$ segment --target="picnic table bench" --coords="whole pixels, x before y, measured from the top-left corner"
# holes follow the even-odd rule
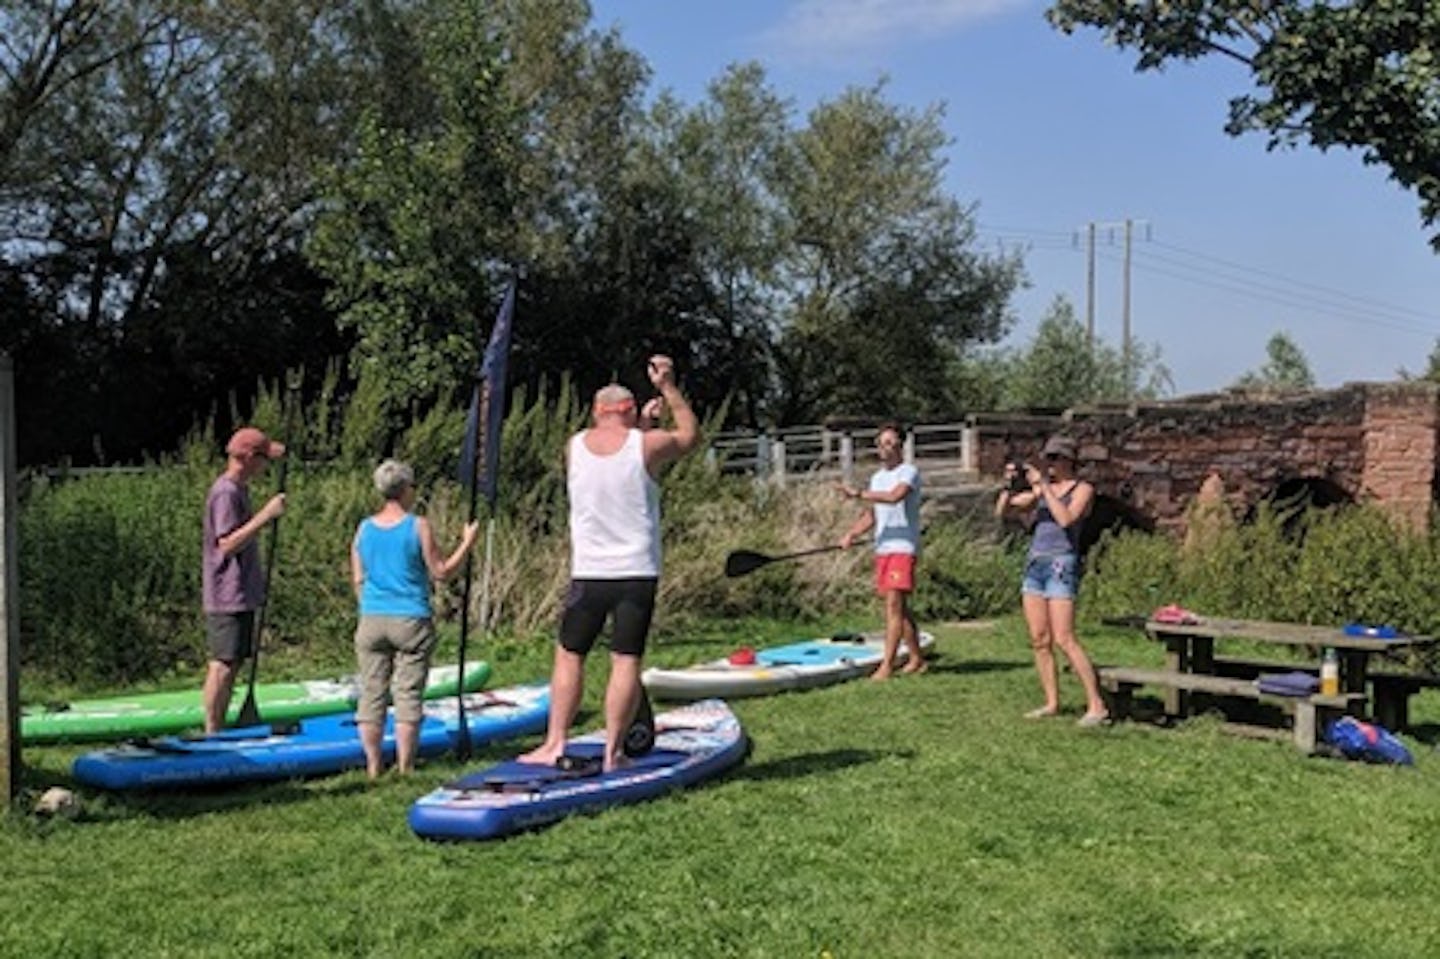
[[[1372,659],[1392,653],[1419,650],[1436,645],[1436,637],[1355,635],[1342,629],[1301,624],[1194,616],[1183,622],[1149,619],[1140,624],[1148,637],[1165,645],[1164,670],[1104,665],[1096,672],[1118,718],[1130,713],[1132,692],[1143,685],[1161,688],[1166,716],[1186,718],[1197,705],[1226,700],[1247,700],[1274,707],[1293,719],[1293,739],[1302,752],[1315,752],[1317,733],[1330,718],[1347,713],[1363,716],[1372,694],[1377,723],[1396,730],[1408,724],[1408,699],[1422,688],[1440,685],[1440,676],[1370,669]],[[1285,696],[1260,691],[1255,681],[1264,671],[1318,673],[1319,665],[1313,659],[1321,648],[1335,649],[1340,665],[1340,694]],[[1295,662],[1216,655],[1217,642],[1239,640],[1300,650],[1312,660]]]
[[[1242,698],[1278,707],[1293,718],[1293,739],[1297,748],[1308,755],[1317,751],[1320,731],[1326,721],[1363,708],[1366,698],[1364,694],[1350,693],[1328,696],[1317,693],[1305,696],[1282,696],[1261,691],[1252,679],[1154,669],[1106,666],[1097,670],[1102,689],[1106,692],[1112,717],[1116,719],[1127,718],[1132,712],[1133,691],[1143,685],[1219,697]]]
[[[1373,668],[1367,671],[1374,721],[1392,731],[1401,731],[1409,728],[1409,699],[1424,689],[1440,688],[1440,675],[1406,670]],[[1311,663],[1239,656],[1215,655],[1214,670],[1217,675],[1253,679],[1265,673],[1300,671],[1318,675],[1319,667]]]

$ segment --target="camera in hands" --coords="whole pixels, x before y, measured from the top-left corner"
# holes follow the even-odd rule
[[[1015,460],[1007,464],[1007,472],[1009,479],[1006,487],[1007,491],[1013,494],[1027,491],[1031,488],[1027,476],[1027,465],[1023,461]]]

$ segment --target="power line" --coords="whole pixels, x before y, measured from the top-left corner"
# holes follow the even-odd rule
[[[1307,310],[1347,322],[1431,336],[1440,335],[1440,314],[1433,314],[1333,288],[1155,239],[1146,229],[1145,243],[1136,249],[1134,268],[1144,273],[1160,275],[1263,302],[1301,310]],[[1081,232],[1022,226],[986,225],[977,228],[997,241],[1040,252],[1064,251],[1081,252]],[[1110,262],[1121,261],[1103,248],[1115,246],[1114,228],[1124,224],[1104,224],[1107,243],[1097,242],[1097,255]],[[1167,256],[1152,248],[1160,248],[1181,257]],[[1184,257],[1200,262],[1190,264]]]
[[[1437,335],[1437,328],[1426,329],[1394,320],[1360,315],[1355,312],[1336,305],[1319,304],[1298,299],[1294,296],[1263,292],[1210,278],[1194,276],[1180,271],[1146,263],[1135,265],[1139,271],[1166,276],[1196,285],[1233,293],[1255,300],[1308,311],[1359,324],[1430,336]],[[1103,258],[1118,262],[1118,258],[1112,254],[1102,253]],[[1227,281],[1235,278],[1221,277]]]
[[[1156,240],[1152,240],[1153,245],[1202,260],[1209,261],[1228,268],[1261,276],[1299,287],[1305,287],[1360,304],[1366,304],[1391,312],[1408,314],[1421,319],[1432,320],[1438,319],[1435,315],[1389,304],[1370,297],[1362,297],[1322,285],[1291,279],[1270,271],[1238,263]]]
[[[1392,322],[1403,321],[1413,317],[1432,319],[1419,311],[1388,307],[1383,305],[1369,306],[1359,297],[1344,297],[1358,305],[1352,307],[1335,301],[1331,293],[1312,293],[1297,284],[1294,290],[1249,279],[1243,276],[1234,276],[1207,271],[1180,260],[1147,250],[1144,257],[1173,265],[1181,269],[1199,272],[1206,276],[1215,276],[1228,283],[1238,284],[1245,288],[1251,288],[1263,294],[1285,297],[1299,305],[1321,309],[1341,311],[1357,318],[1368,317],[1381,322]],[[1325,290],[1321,287],[1315,286],[1311,289]],[[1264,276],[1260,271],[1250,271]]]

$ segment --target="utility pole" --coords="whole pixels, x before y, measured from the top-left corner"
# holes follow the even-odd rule
[[[1094,348],[1095,316],[1095,239],[1096,225],[1093,221],[1088,224],[1087,233],[1087,286],[1086,311],[1087,349],[1093,356]]]
[[[1146,224],[1146,240],[1150,234],[1148,221],[1128,218],[1122,221],[1099,223],[1092,221],[1087,224],[1087,268],[1086,317],[1087,345],[1092,355],[1094,350],[1095,250],[1095,231],[1100,228],[1112,231],[1117,227],[1123,227],[1122,322],[1122,375],[1124,379],[1124,393],[1127,400],[1133,396],[1133,349],[1131,307],[1131,282],[1133,237],[1136,224]],[[1113,231],[1109,239],[1113,244]]]
[[[1124,244],[1124,261],[1122,311],[1122,372],[1124,380],[1125,400],[1131,399],[1133,394],[1131,361],[1132,357],[1131,316],[1131,273],[1133,220],[1128,218],[1125,221]]]

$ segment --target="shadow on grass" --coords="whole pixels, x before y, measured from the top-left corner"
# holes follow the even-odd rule
[[[1029,661],[971,660],[950,661],[954,658],[945,659],[937,655],[930,657],[930,665],[927,672],[931,674],[978,674],[1033,669],[1033,664]]]
[[[823,774],[886,759],[912,759],[917,754],[910,750],[880,751],[875,750],[842,749],[799,755],[757,764],[748,763],[723,777],[725,781],[767,781],[798,778]]]
[[[382,790],[396,780],[390,772],[375,786],[357,775],[364,767],[360,766],[327,774],[276,781],[224,782],[209,784],[192,784],[160,789],[108,790],[82,783],[68,770],[26,766],[22,775],[21,808],[26,808],[46,789],[57,786],[70,790],[80,798],[81,812],[73,820],[82,824],[96,824],[141,818],[176,820],[261,806],[275,806],[363,794],[374,789]],[[475,747],[462,763],[452,751],[424,758],[411,782],[423,784],[426,767],[440,769],[453,764],[458,774],[513,757],[518,747],[514,739]]]
[[[106,794],[107,801],[104,807],[88,814],[85,820],[97,822],[140,816],[160,820],[178,820],[264,805],[270,807],[330,797],[361,794],[371,788],[364,782],[353,782],[318,790],[308,789],[297,780],[265,784],[231,784],[172,791],[141,791]]]
[[[1440,724],[1432,723],[1411,724],[1402,731],[1424,744],[1434,746],[1440,743]]]

